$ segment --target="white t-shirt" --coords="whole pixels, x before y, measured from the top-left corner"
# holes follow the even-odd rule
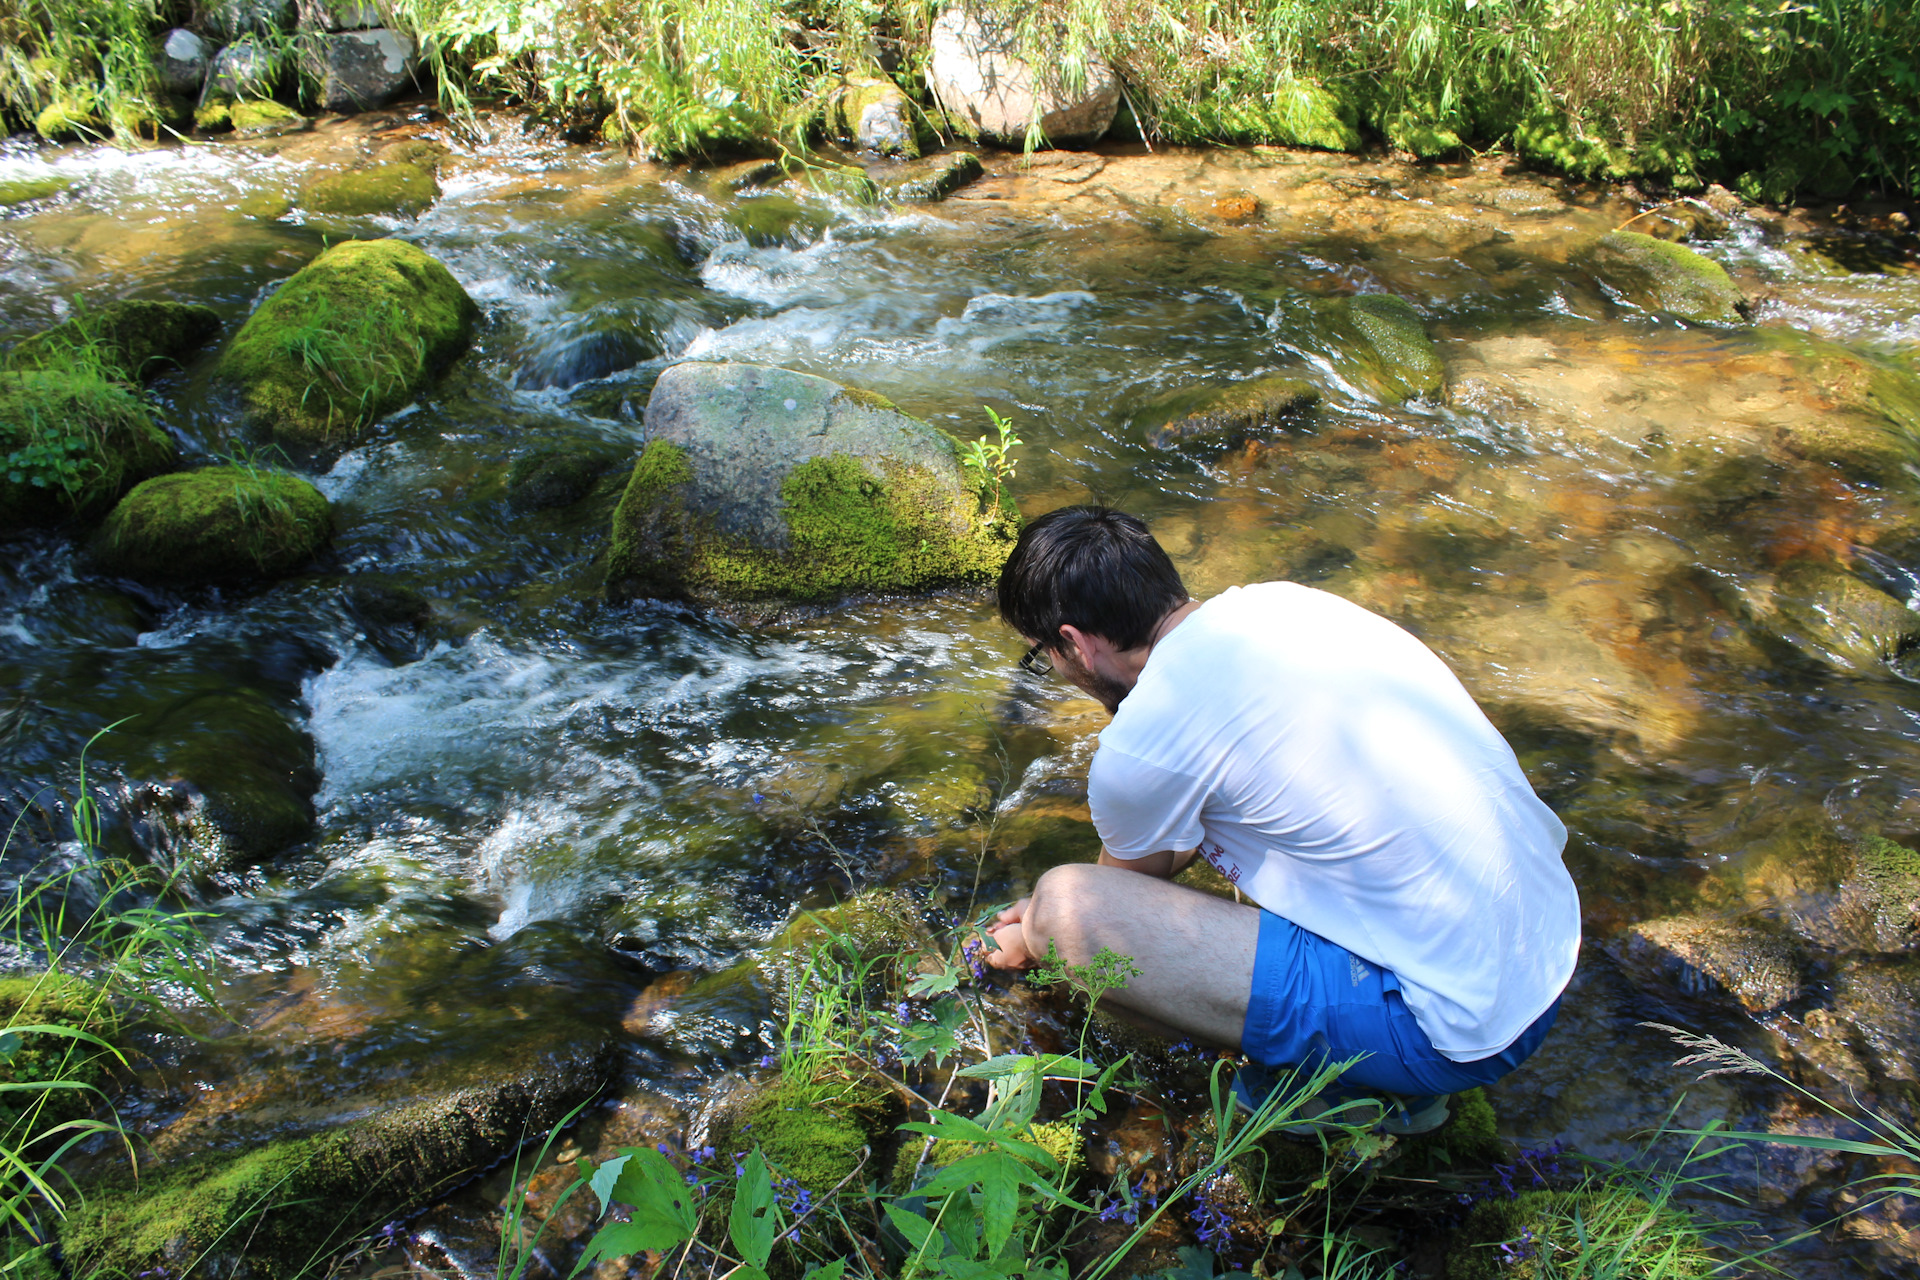
[[[1474,1061],[1505,1050],[1553,1002],[1572,976],[1581,935],[1577,892],[1560,856],[1567,831],[1527,783],[1514,753],[1442,660],[1404,629],[1335,595],[1280,581],[1234,588],[1200,606],[1160,640],[1100,741],[1088,778],[1093,822],[1109,852],[1121,859],[1196,848],[1253,902],[1398,975],[1405,1001],[1439,1053],[1456,1061]]]

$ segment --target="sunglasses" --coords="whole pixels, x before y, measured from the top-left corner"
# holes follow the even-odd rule
[[[1052,673],[1054,663],[1044,644],[1034,644],[1020,659],[1018,665],[1022,671],[1035,676],[1044,676]]]

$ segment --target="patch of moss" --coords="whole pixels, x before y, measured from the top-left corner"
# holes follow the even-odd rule
[[[1203,388],[1173,393],[1149,405],[1135,420],[1145,425],[1150,443],[1164,449],[1182,445],[1229,450],[1303,422],[1322,399],[1319,389],[1304,379],[1277,374],[1241,380],[1222,388]]]
[[[295,275],[250,317],[220,360],[219,376],[238,384],[248,413],[280,438],[311,444],[351,441],[369,423],[405,405],[467,344],[479,309],[443,265],[416,246],[396,240],[348,241],[332,247]]]
[[[284,575],[310,559],[332,534],[328,500],[310,483],[294,475],[239,466],[220,466],[147,479],[126,495],[106,518],[96,538],[96,553],[112,570],[147,581],[205,583]]]
[[[825,126],[835,139],[852,145],[859,141],[860,124],[868,109],[881,104],[896,103],[899,115],[910,124],[903,136],[897,139],[887,153],[902,159],[918,159],[922,152],[912,123],[913,109],[905,95],[890,79],[876,78],[851,81],[834,93],[825,110]]]
[[[86,1087],[0,1092],[0,1131],[9,1135],[9,1144],[23,1147],[25,1139],[93,1112],[116,1055],[97,1045],[70,1037],[44,1033],[16,1033],[19,1043],[0,1063],[0,1084],[19,1085],[64,1081]],[[0,1030],[41,1024],[80,1030],[113,1044],[121,1027],[102,989],[80,979],[52,973],[0,977]]]
[[[1603,237],[1584,254],[1595,273],[1620,290],[1633,302],[1650,310],[1665,311],[1681,319],[1703,324],[1740,325],[1749,318],[1749,308],[1723,267],[1685,246],[1634,231],[1614,231]]]
[[[431,172],[415,164],[396,161],[333,175],[315,182],[306,193],[307,206],[317,212],[351,216],[382,215],[417,216],[431,206],[440,193]]]
[[[202,132],[217,133],[231,131],[233,127],[232,110],[234,105],[229,98],[210,98],[201,102],[194,111],[192,120],[194,128]]]
[[[130,382],[140,382],[201,349],[220,329],[219,316],[209,307],[162,301],[114,301],[19,342],[5,357],[5,366],[14,370],[65,367],[78,358],[97,360],[104,370]]]
[[[846,399],[866,407],[892,412],[898,412],[897,406],[888,397],[869,390],[853,387],[841,387],[839,394]]]
[[[0,180],[0,209],[64,193],[73,186],[73,179],[61,176]]]
[[[305,118],[292,108],[273,99],[250,99],[232,103],[229,117],[233,130],[240,133],[271,133],[301,126],[306,123]]]
[[[1458,122],[1444,119],[1446,113],[1429,110],[1400,110],[1387,115],[1378,122],[1381,131],[1395,150],[1408,153],[1421,160],[1431,160],[1460,153],[1465,145]]]
[[[1437,399],[1445,392],[1445,367],[1418,311],[1403,299],[1388,294],[1365,294],[1316,304],[1344,371],[1372,389],[1382,400]]]
[[[440,165],[450,154],[448,147],[428,139],[415,138],[393,142],[381,148],[375,156],[376,164],[399,163],[414,166],[430,174],[436,173]]]
[[[63,98],[49,104],[34,117],[34,129],[40,136],[51,141],[73,141],[101,137],[105,126],[92,102],[78,99]]]
[[[876,204],[880,198],[879,189],[865,170],[853,165],[810,164],[804,172],[804,183],[815,191],[838,196],[862,204]]]
[[[1452,1096],[1449,1102],[1449,1117],[1446,1123],[1433,1132],[1404,1139],[1401,1144],[1403,1171],[1408,1173],[1457,1169],[1463,1166],[1488,1166],[1508,1157],[1508,1143],[1498,1135],[1496,1114],[1483,1089],[1474,1088]]]
[[[937,201],[983,176],[984,169],[977,156],[969,152],[957,152],[935,157],[917,166],[919,174],[890,188],[889,197],[897,201],[914,202],[930,202]]]
[[[36,1244],[21,1235],[15,1234],[17,1227],[4,1236],[4,1246],[0,1248],[0,1262],[10,1280],[60,1280],[60,1269],[54,1257],[52,1244]]]
[[[135,394],[95,369],[72,368],[0,372],[0,530],[96,518],[139,479],[174,465],[175,444],[153,421]],[[49,449],[64,462],[49,463]]]
[[[715,1126],[708,1139],[724,1157],[743,1156],[756,1145],[780,1174],[793,1179],[817,1196],[829,1192],[866,1163],[869,1176],[876,1176],[882,1167],[868,1151],[878,1153],[900,1109],[894,1093],[860,1081],[796,1082],[781,1075],[755,1091],[752,1096]]]
[[[1527,1280],[1567,1274],[1595,1274],[1689,1280],[1709,1274],[1717,1264],[1698,1225],[1683,1211],[1670,1205],[1655,1205],[1629,1189],[1603,1185],[1575,1191],[1535,1191],[1510,1200],[1485,1200],[1473,1208],[1447,1252],[1445,1280]]]

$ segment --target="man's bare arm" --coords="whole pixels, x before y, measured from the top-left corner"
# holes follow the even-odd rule
[[[1103,847],[1098,860],[1099,865],[1126,869],[1168,880],[1190,865],[1198,853],[1198,848],[1180,852],[1165,851],[1130,859],[1117,858]]]

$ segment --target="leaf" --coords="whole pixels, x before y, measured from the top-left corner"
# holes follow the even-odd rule
[[[597,1198],[600,1206],[600,1213],[603,1217],[611,1203],[614,1187],[626,1165],[632,1158],[631,1154],[616,1156],[598,1166],[588,1180],[588,1185]]]
[[[10,1030],[0,1034],[0,1061],[10,1060],[21,1047],[22,1041],[19,1035]]]
[[[573,1275],[599,1259],[622,1257],[649,1250],[663,1251],[679,1245],[693,1234],[697,1221],[692,1191],[677,1170],[658,1152],[650,1148],[624,1148],[615,1159],[626,1157],[608,1193],[609,1200],[630,1206],[632,1211],[629,1222],[608,1222],[591,1238]]]
[[[903,1055],[910,1061],[917,1062],[931,1055],[938,1064],[957,1054],[959,1049],[958,1031],[966,1019],[966,1010],[956,999],[948,999],[932,1006],[932,1020],[913,1023],[904,1029],[901,1038]]]
[[[929,1247],[929,1243],[938,1234],[932,1224],[924,1217],[909,1211],[894,1203],[887,1203],[885,1209],[889,1218],[916,1252],[924,1252]]]
[[[923,997],[928,995],[950,993],[956,990],[961,975],[957,967],[949,965],[944,972],[936,974],[923,974],[913,980],[909,985],[906,992],[909,997]]]
[[[846,1258],[837,1258],[827,1263],[816,1267],[806,1273],[804,1280],[841,1280],[846,1264]]]
[[[758,1269],[765,1269],[778,1231],[770,1176],[762,1153],[757,1145],[747,1158],[742,1175],[737,1182],[729,1222],[729,1232],[736,1251],[745,1262]]]

